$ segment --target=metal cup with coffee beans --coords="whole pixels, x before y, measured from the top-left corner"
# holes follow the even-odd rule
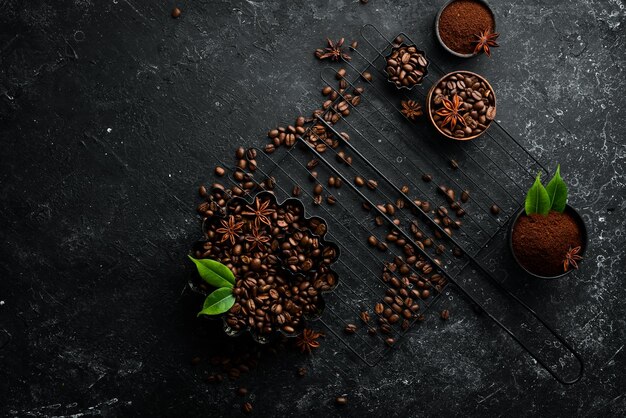
[[[418,49],[413,45],[408,46],[403,44],[392,49],[391,54],[386,57],[386,72],[388,77],[388,81],[394,84],[398,88],[403,88],[410,89],[421,83],[428,72],[428,62],[424,52]]]
[[[480,75],[467,71],[456,71],[448,74],[441,78],[430,90],[427,99],[427,110],[429,118],[437,130],[446,137],[457,140],[471,140],[485,132],[495,118],[496,114],[496,98],[492,86]]]

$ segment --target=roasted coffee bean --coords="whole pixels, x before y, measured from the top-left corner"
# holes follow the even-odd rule
[[[245,156],[245,149],[242,147],[238,147],[235,153],[236,158],[239,159],[243,159]]]
[[[374,310],[376,314],[381,315],[383,313],[384,309],[384,307],[382,303],[376,303]]]
[[[181,13],[182,13],[180,8],[176,7],[172,10],[171,15],[172,18],[176,18],[180,17]]]
[[[344,395],[345,396],[340,396],[336,397],[335,401],[336,405],[341,406],[347,405],[348,401],[347,397]]]
[[[237,395],[243,397],[247,395],[248,391],[245,387],[241,387],[237,389]]]
[[[397,87],[411,87],[421,82],[426,72],[426,68],[428,63],[422,54],[413,46],[408,46],[400,44],[395,45],[391,53],[386,59],[386,69],[388,80],[395,83]]]
[[[403,185],[401,188],[401,192],[404,194],[408,194],[410,190],[408,185]]]
[[[459,168],[459,165],[457,161],[453,159],[451,160],[450,161],[450,165],[453,170],[455,170]]]
[[[328,96],[333,91],[332,87],[328,86],[326,86],[322,89],[322,93],[324,96]]]
[[[448,320],[450,316],[450,314],[448,310],[446,309],[444,310],[442,310],[440,314],[440,318],[443,320]]]
[[[500,212],[500,208],[495,204],[493,204],[490,208],[491,213],[494,215],[498,215]]]
[[[372,75],[368,72],[366,71],[362,73],[361,76],[365,81],[371,82],[373,79]]]
[[[352,324],[347,324],[344,329],[344,331],[348,334],[354,334],[357,330],[357,329],[356,325]]]
[[[306,368],[302,367],[301,367],[297,369],[296,373],[298,377],[304,377],[307,373],[307,372]]]
[[[372,246],[376,246],[377,245],[379,241],[378,240],[374,235],[368,237],[368,244]]]
[[[432,175],[430,174],[426,174],[426,173],[422,175],[422,179],[424,182],[428,182],[432,181]]]
[[[292,190],[292,196],[297,197],[301,195],[301,188],[297,185],[295,185]]]
[[[225,172],[225,170],[224,168],[220,166],[216,166],[214,172],[215,170],[215,174],[220,177],[224,176]]]
[[[253,411],[253,407],[251,403],[249,402],[245,402],[242,406],[242,411],[245,413],[250,413]]]
[[[424,299],[428,298],[430,295],[430,291],[428,289],[424,289],[421,293],[421,297]]]
[[[318,183],[318,184],[315,185],[313,189],[313,193],[317,196],[317,195],[321,195],[323,191],[323,189],[322,185]]]
[[[266,144],[264,148],[265,153],[270,154],[272,154],[275,150],[276,149],[274,144],[270,143],[268,144]]]
[[[466,202],[469,200],[470,194],[469,196],[469,191],[465,190],[461,193],[461,202],[465,203]]]
[[[391,337],[385,339],[385,343],[389,346],[393,346],[395,343],[395,339]]]
[[[365,181],[362,177],[358,176],[357,175],[354,179],[354,182],[356,186],[361,187],[364,185],[365,185]]]
[[[367,187],[371,190],[375,190],[378,186],[378,185],[377,181],[371,179],[367,181]]]
[[[327,195],[327,203],[330,205],[334,205],[336,203],[336,199],[333,195],[329,195],[328,197]]]

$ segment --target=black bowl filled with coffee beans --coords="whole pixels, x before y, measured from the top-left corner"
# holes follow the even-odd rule
[[[203,224],[205,237],[194,246],[193,257],[213,259],[227,266],[236,277],[233,293],[236,300],[232,307],[221,316],[226,334],[234,337],[248,330],[257,342],[266,343],[274,333],[280,332],[288,336],[296,336],[303,330],[307,319],[313,319],[321,315],[324,308],[322,293],[332,291],[337,284],[337,274],[329,267],[339,258],[339,248],[324,239],[327,228],[326,223],[319,217],[306,218],[302,202],[297,199],[288,199],[279,204],[272,192],[262,192],[257,194],[251,202],[239,197],[230,198],[224,203],[222,214],[208,217]],[[190,282],[191,288],[207,295],[208,289],[202,281]]]
[[[429,62],[426,58],[424,51],[417,49],[415,45],[409,45],[401,44],[392,49],[390,54],[386,58],[386,69],[387,77],[389,82],[394,84],[399,89],[411,89],[415,86],[420,84],[427,74]]]
[[[427,99],[427,111],[429,119],[437,130],[447,138],[463,141],[475,139],[486,131],[496,117],[496,98],[492,86],[480,75],[467,71],[458,71],[447,74],[431,87]]]

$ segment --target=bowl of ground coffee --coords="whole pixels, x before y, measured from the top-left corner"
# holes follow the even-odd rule
[[[448,52],[456,56],[464,58],[470,58],[477,55],[476,46],[479,40],[479,36],[486,31],[494,34],[496,26],[494,15],[488,4],[482,0],[449,0],[439,11],[435,20],[435,34],[438,41]]]
[[[586,249],[588,240],[586,227],[582,218],[575,209],[568,205],[562,213],[553,211],[546,215],[537,214],[527,215],[523,207],[519,211],[513,218],[509,231],[509,245],[514,258],[518,265],[530,276],[543,279],[556,279],[567,275],[578,268]]]

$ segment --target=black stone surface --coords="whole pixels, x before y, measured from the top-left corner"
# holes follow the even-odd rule
[[[624,268],[626,264],[625,178],[626,152],[622,123],[626,107],[624,3],[614,0],[540,2],[532,0],[494,2],[501,44],[491,61],[482,56],[470,65],[488,77],[498,92],[498,120],[532,152],[551,165],[559,161],[571,188],[571,203],[582,212],[590,232],[590,245],[584,266],[570,278],[553,283],[525,281],[517,284],[526,300],[576,346],[587,362],[584,380],[568,388],[557,383],[484,316],[478,315],[454,289],[440,305],[453,312],[449,322],[439,321],[434,313],[375,369],[361,364],[330,334],[312,357],[289,350],[263,354],[258,367],[238,380],[209,385],[205,374],[217,369],[208,362],[212,354],[244,349],[222,336],[219,326],[195,320],[199,299],[183,289],[193,270],[184,257],[199,232],[195,211],[197,186],[212,179],[212,166],[231,155],[234,145],[263,145],[265,130],[311,112],[319,101],[319,64],[311,54],[327,37],[356,39],[363,23],[374,23],[389,37],[402,30],[428,44],[433,55],[451,69],[458,65],[432,46],[432,19],[442,2],[371,0],[365,6],[357,1],[181,1],[182,17],[171,19],[172,3],[134,0],[10,1],[1,2],[0,36],[0,416],[228,416],[240,414],[242,399],[235,394],[236,387],[247,386],[256,416],[344,415],[361,416],[624,416],[626,412]],[[346,393],[350,403],[337,409],[333,398]],[[304,378],[295,377],[298,366],[309,370]]]

